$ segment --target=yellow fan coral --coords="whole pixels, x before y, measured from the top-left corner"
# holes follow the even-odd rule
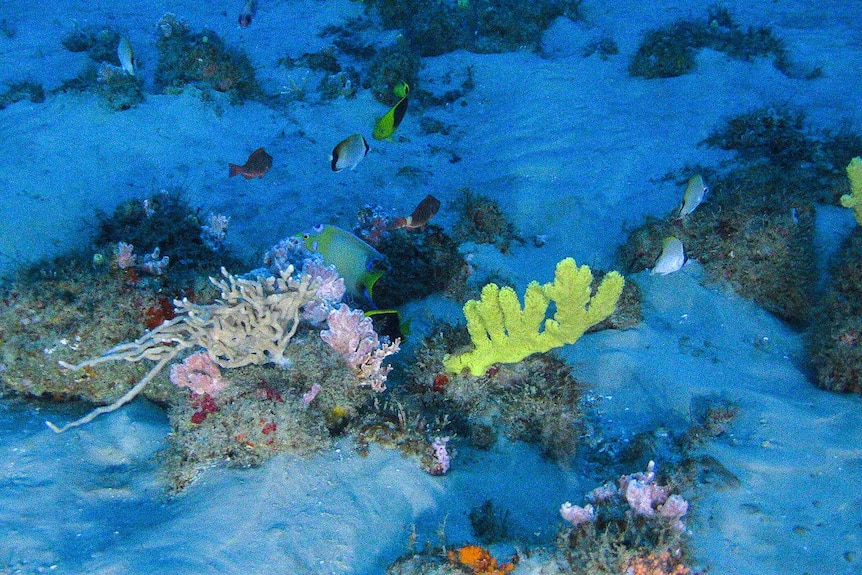
[[[862,225],[862,158],[854,157],[846,168],[851,187],[851,193],[841,197],[840,202],[842,206],[853,209],[854,215],[858,225]]]
[[[444,365],[447,372],[458,373],[467,368],[473,376],[483,375],[493,363],[516,363],[534,353],[543,352],[575,342],[592,326],[604,320],[614,311],[624,285],[624,278],[618,272],[611,272],[606,275],[593,296],[591,290],[592,274],[588,266],[578,266],[572,258],[566,258],[556,265],[554,282],[542,285],[534,281],[527,286],[522,308],[516,292],[507,286],[502,288],[492,283],[484,286],[480,300],[469,300],[463,308],[474,349],[463,354],[444,358]],[[545,317],[551,300],[556,308],[553,318]]]

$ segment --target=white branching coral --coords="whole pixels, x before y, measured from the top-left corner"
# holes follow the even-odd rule
[[[177,316],[191,329],[195,344],[206,349],[222,368],[236,368],[252,364],[261,365],[268,363],[286,365],[288,361],[284,353],[299,324],[301,308],[315,297],[316,288],[310,275],[302,274],[299,280],[292,279],[293,267],[289,267],[280,273],[280,277],[269,277],[262,281],[241,279],[229,274],[223,269],[222,273],[225,279],[218,280],[211,278],[212,283],[221,289],[221,298],[216,304],[201,306],[184,300],[175,302]]]
[[[218,365],[224,368],[237,368],[252,364],[259,365],[270,363],[285,365],[290,361],[285,357],[285,349],[299,326],[301,308],[315,297],[316,285],[311,276],[303,273],[297,280],[292,277],[293,267],[289,266],[276,277],[270,277],[263,280],[249,280],[235,277],[222,268],[223,279],[210,278],[211,282],[221,290],[221,299],[211,305],[199,305],[185,299],[174,301],[177,315],[134,341],[117,345],[100,356],[75,365],[61,362],[61,367],[72,370],[78,370],[106,362],[123,360],[135,363],[144,359],[157,362],[144,377],[124,395],[110,405],[97,408],[84,417],[60,427],[46,421],[51,429],[59,433],[84,424],[101,414],[113,411],[132,400],[175,358],[189,348],[202,347]]]

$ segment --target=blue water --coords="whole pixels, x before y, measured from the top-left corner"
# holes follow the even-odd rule
[[[8,277],[23,265],[76,250],[91,251],[95,212],[166,189],[181,189],[192,206],[231,217],[226,248],[253,264],[276,241],[324,222],[350,228],[356,210],[371,202],[404,217],[430,192],[443,202],[434,222],[451,232],[457,218],[458,190],[464,186],[498,201],[523,240],[505,254],[488,244],[461,246],[477,283],[501,276],[522,293],[529,280],[550,281],[555,263],[568,255],[599,270],[616,268],[616,249],[647,216],[663,217],[678,206],[687,174],[695,165],[722,168],[733,154],[698,144],[729,118],[754,108],[787,106],[804,111],[812,129],[859,131],[858,72],[862,62],[858,5],[842,2],[724,3],[742,27],[767,25],[785,42],[793,70],[778,70],[769,54],[747,61],[712,48],[698,49],[694,70],[673,79],[632,78],[627,68],[645,32],[681,18],[702,18],[710,3],[583,3],[584,21],[555,20],[534,44],[524,39],[500,53],[485,53],[479,31],[457,51],[423,57],[416,87],[439,97],[472,81],[464,96],[440,106],[413,104],[390,141],[371,140],[375,123],[388,109],[362,83],[354,94],[324,100],[318,87],[325,74],[300,60],[338,44],[324,29],[365,15],[364,3],[345,0],[259,1],[248,28],[238,25],[243,1],[217,6],[186,0],[175,2],[11,2],[0,8],[0,91],[23,81],[44,87],[44,99],[27,97],[0,108],[0,275]],[[489,498],[510,510],[511,537],[494,549],[501,558],[531,548],[552,548],[563,501],[577,502],[599,482],[642,469],[605,469],[585,456],[565,466],[542,459],[536,446],[500,441],[486,453],[456,441],[451,473],[434,478],[396,451],[375,447],[363,458],[347,438],[313,458],[279,456],[257,469],[213,467],[179,496],[169,493],[158,454],[171,430],[163,407],[141,400],[58,437],[43,421],[68,421],[87,413],[88,405],[56,405],[7,396],[0,400],[0,573],[380,573],[407,550],[415,529],[419,546],[473,542],[468,512]],[[663,437],[690,425],[693,398],[720,396],[740,406],[732,431],[702,449],[739,479],[733,488],[704,481],[693,494],[689,528],[694,565],[719,573],[862,573],[862,510],[856,486],[862,474],[860,398],[823,392],[812,385],[802,334],[725,288],[708,283],[699,263],[668,277],[634,275],[643,292],[644,321],[631,330],[595,333],[559,351],[583,383],[591,423],[582,451],[621,450],[641,432]],[[237,105],[230,95],[202,87],[157,92],[159,25],[167,8],[196,32],[213,29],[230,49],[246,54],[264,93]],[[75,30],[114,30],[132,45],[144,100],[129,110],[114,111],[96,89],[61,89],[98,60],[61,44]],[[820,269],[855,225],[850,214],[835,205],[820,205],[816,246]],[[460,320],[460,303],[433,298],[404,306],[418,338],[430,329],[430,317]],[[364,133],[372,149],[355,170],[331,173],[328,156],[335,144],[352,133]],[[262,179],[227,178],[227,168],[261,146],[273,155],[273,166]],[[370,26],[346,38],[353,48],[395,44],[398,31],[382,29],[375,15]],[[365,74],[367,61],[340,46],[334,53]],[[610,37],[619,53],[586,55],[586,48]],[[446,130],[427,129],[433,119]]]

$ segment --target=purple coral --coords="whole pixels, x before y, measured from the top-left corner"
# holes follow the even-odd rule
[[[611,481],[595,488],[586,495],[587,500],[594,504],[600,505],[601,504],[605,504],[611,501],[619,495],[618,488]]]
[[[225,386],[218,366],[206,350],[189,356],[180,364],[173,365],[170,374],[170,381],[175,385],[189,388],[198,395],[206,394],[212,397],[216,396]]]
[[[655,483],[654,461],[650,461],[646,471],[622,476],[619,481],[620,492],[624,497],[632,511],[637,515],[649,517],[659,516],[670,521],[677,531],[685,530],[681,519],[688,511],[688,502],[678,495],[670,495],[668,487],[659,485]]]
[[[322,386],[318,383],[314,383],[309,390],[305,392],[302,396],[302,402],[304,406],[308,406],[317,396],[322,390]]]
[[[315,299],[303,306],[303,319],[313,324],[319,324],[327,320],[328,316],[334,305],[340,302],[346,291],[343,278],[339,276],[334,266],[327,266],[312,258],[306,258],[303,263],[303,273],[310,275],[318,285],[315,294]]]
[[[219,251],[223,246],[226,237],[228,226],[230,221],[230,217],[220,214],[209,213],[208,223],[201,227],[200,237],[204,244],[212,251]]]
[[[665,536],[676,537],[686,529],[681,519],[688,512],[689,504],[679,495],[669,493],[671,488],[656,483],[655,464],[650,460],[646,471],[621,476],[617,483],[609,482],[589,492],[586,497],[589,502],[584,507],[566,502],[558,509],[561,515],[574,529],[587,529],[587,533],[593,534],[600,530],[623,532],[633,529],[646,529],[648,534],[653,533],[666,542],[675,540]]]
[[[117,246],[117,264],[119,268],[123,270],[133,268],[137,262],[137,257],[134,253],[134,245],[124,242],[119,242]]]
[[[657,506],[664,503],[669,495],[666,488],[655,484],[654,462],[650,461],[646,472],[641,472],[622,476],[619,481],[619,490],[635,514],[650,517],[655,516]]]
[[[435,437],[431,445],[434,459],[434,463],[428,471],[432,475],[444,475],[449,471],[451,463],[451,458],[448,452],[447,444],[450,439],[447,435],[447,437]]]
[[[670,521],[674,529],[678,531],[683,531],[685,527],[681,519],[688,511],[689,505],[681,496],[675,494],[669,496],[664,504],[658,509],[658,515]]]
[[[281,240],[275,245],[267,251],[264,257],[264,263],[272,273],[276,275],[285,270],[292,264],[296,270],[302,269],[306,259],[316,257],[322,259],[321,254],[314,254],[306,248],[301,239],[297,237],[289,237]]]
[[[624,492],[624,496],[630,507],[635,514],[650,517],[655,515],[657,506],[660,505],[666,501],[668,494],[665,487],[639,480],[633,480],[628,483]]]
[[[158,276],[163,275],[166,270],[170,260],[169,256],[161,256],[160,250],[157,246],[151,254],[145,254],[143,263],[137,266],[137,269],[143,273],[150,275]]]
[[[560,507],[560,513],[564,520],[568,521],[572,526],[576,527],[582,524],[592,522],[595,518],[595,513],[594,508],[590,503],[583,507],[577,505],[573,505],[567,501]]]
[[[160,250],[157,246],[152,253],[144,255],[143,263],[138,264],[137,260],[137,256],[134,252],[134,245],[123,242],[119,242],[117,246],[117,265],[120,270],[135,269],[145,274],[152,275],[162,275],[165,271],[169,263],[170,258],[166,256],[161,257]]]
[[[359,310],[351,310],[346,304],[342,304],[329,313],[327,320],[328,329],[321,331],[321,338],[343,356],[361,382],[379,392],[386,389],[385,382],[391,367],[382,365],[383,359],[399,350],[399,339],[392,343],[381,341],[373,327],[372,320]]]

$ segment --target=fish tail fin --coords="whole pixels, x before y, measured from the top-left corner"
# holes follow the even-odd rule
[[[235,164],[229,163],[229,177],[233,177],[241,173],[242,168],[243,167]]]

